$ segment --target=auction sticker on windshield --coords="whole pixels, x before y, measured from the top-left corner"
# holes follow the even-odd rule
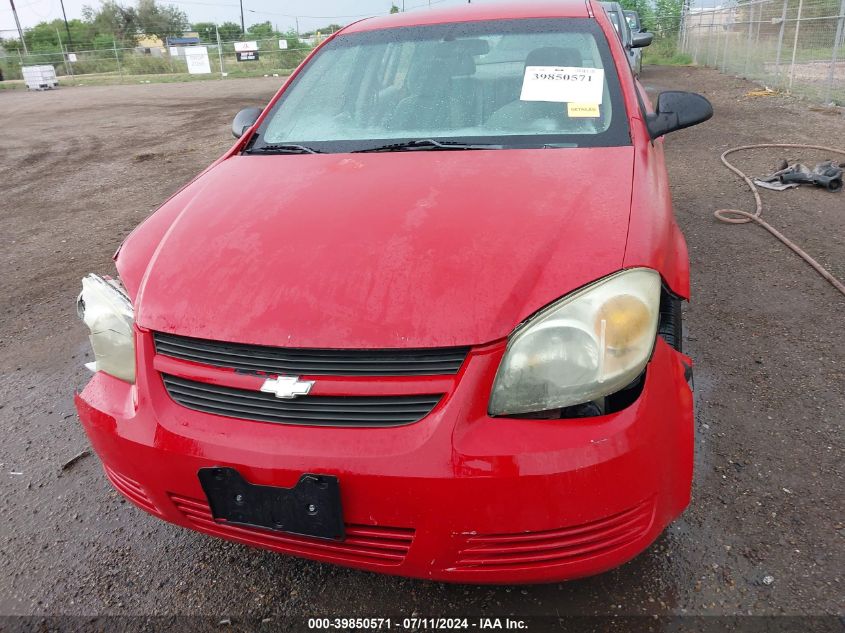
[[[566,102],[601,104],[604,85],[604,70],[596,68],[572,67],[526,66],[520,100],[525,101]]]
[[[568,102],[567,105],[567,113],[570,118],[596,118],[600,117],[600,110],[598,104],[585,104]]]

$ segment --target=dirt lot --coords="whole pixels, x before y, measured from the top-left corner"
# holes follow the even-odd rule
[[[47,94],[0,92],[3,139],[0,145],[0,259],[0,491],[0,614],[195,614],[287,622],[293,617],[328,615],[612,614],[619,615],[842,614],[845,540],[842,436],[845,405],[845,348],[842,344],[843,297],[759,227],[720,225],[711,210],[730,205],[751,210],[751,196],[719,165],[718,155],[729,146],[766,142],[842,143],[845,117],[777,97],[744,97],[754,85],[707,70],[647,67],[643,80],[652,90],[685,89],[701,91],[712,100],[717,114],[710,123],[668,137],[666,144],[677,214],[691,249],[694,299],[686,314],[689,352],[696,361],[697,412],[696,475],[691,508],[645,553],[620,569],[579,582],[517,588],[457,586],[384,577],[271,554],[172,527],[139,511],[110,488],[94,455],[60,474],[60,465],[88,444],[73,410],[72,393],[86,382],[87,337],[73,310],[81,276],[91,271],[112,272],[111,255],[123,237],[157,205],[228,147],[231,116],[242,107],[266,102],[279,79],[62,89]],[[845,280],[845,196],[810,189],[764,194],[766,218]],[[782,158],[823,159],[821,155],[772,152],[741,156],[738,162],[753,173],[765,172]]]

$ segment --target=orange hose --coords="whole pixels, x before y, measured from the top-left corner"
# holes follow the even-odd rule
[[[806,262],[841,293],[845,296],[845,285],[837,279],[814,259],[794,243],[761,218],[762,210],[762,201],[757,187],[749,177],[729,162],[726,157],[736,152],[755,149],[770,148],[787,148],[808,149],[845,155],[845,151],[828,147],[798,144],[758,144],[732,148],[724,152],[721,156],[722,163],[730,170],[742,178],[752,191],[756,202],[756,209],[754,213],[733,209],[718,209],[713,213],[720,221],[732,224],[744,224],[750,222],[755,222],[767,230]]]

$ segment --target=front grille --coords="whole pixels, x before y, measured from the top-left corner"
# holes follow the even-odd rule
[[[583,561],[628,545],[640,538],[650,528],[653,512],[653,500],[649,499],[630,509],[602,519],[578,525],[553,530],[512,534],[476,535],[467,539],[466,546],[460,554],[457,568],[463,570],[497,570],[544,567]]]
[[[442,395],[385,396],[371,397],[349,396],[339,397],[307,396],[289,400],[280,399],[269,393],[221,386],[189,380],[171,375],[162,374],[165,387],[172,399],[185,407],[204,412],[236,418],[277,423],[322,426],[387,427],[413,423],[423,418],[436,406]]]
[[[416,349],[361,350],[311,349],[282,348],[205,340],[155,332],[154,337],[157,353],[167,356],[203,364],[267,374],[356,376],[390,376],[445,375],[457,373],[469,351],[468,347]]]
[[[374,564],[379,565],[397,565],[402,563],[410,548],[414,535],[414,529],[369,525],[345,524],[345,539],[341,542],[335,542],[255,528],[243,527],[215,521],[206,502],[170,493],[170,497],[177,509],[197,528],[205,532],[219,536],[244,540],[252,544],[290,554],[320,558],[337,562]]]

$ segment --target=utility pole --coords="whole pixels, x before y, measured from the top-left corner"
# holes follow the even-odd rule
[[[63,15],[64,22],[68,39],[68,51],[70,51],[73,47],[72,37],[71,36],[67,19],[63,0],[60,0],[61,7]]]
[[[24,51],[24,53],[28,55],[28,52],[24,36],[19,20],[17,12],[15,7],[14,0],[10,0],[11,7],[19,35]]]
[[[244,15],[243,4],[243,0],[240,0],[240,14],[241,18],[242,34],[242,38],[245,37],[245,30]]]

